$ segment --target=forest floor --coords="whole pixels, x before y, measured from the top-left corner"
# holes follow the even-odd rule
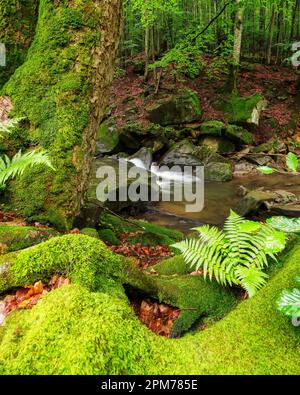
[[[153,332],[160,336],[171,337],[174,321],[180,316],[180,309],[163,303],[159,303],[155,300],[132,289],[128,293],[132,309],[141,322],[149,328]],[[64,276],[56,275],[52,276],[48,284],[40,281],[12,291],[0,297],[0,326],[8,315],[12,312],[19,309],[31,309],[40,301],[42,297],[53,290],[70,284],[70,280]],[[130,258],[140,269],[147,269],[165,258],[173,256],[171,249],[167,245],[147,246],[143,246],[139,243],[132,245],[127,242],[127,237],[135,235],[126,233],[119,237],[121,244],[117,245],[107,244],[108,248],[116,253]],[[0,225],[4,225],[15,227],[20,227],[29,226],[37,229],[53,229],[48,226],[43,225],[37,222],[32,222],[20,217],[14,211],[0,211]],[[80,229],[74,228],[69,233],[74,234],[80,234]],[[67,233],[65,231],[62,235]]]
[[[276,135],[284,141],[293,135],[293,139],[300,142],[300,124],[299,103],[297,97],[297,82],[298,76],[296,70],[289,67],[274,65],[270,66],[243,62],[238,79],[238,88],[241,96],[247,96],[262,93],[268,102],[268,107],[262,114],[259,127],[253,129],[256,144],[263,143]],[[205,61],[206,65],[200,76],[193,79],[181,75],[175,80],[170,69],[163,71],[160,78],[159,91],[177,92],[180,88],[190,88],[198,93],[203,108],[202,121],[209,120],[215,120],[226,121],[224,114],[217,109],[217,105],[225,96],[224,89],[227,79],[227,73],[220,70],[211,71],[212,58],[206,57]],[[113,116],[117,119],[117,126],[122,127],[127,120],[129,115],[126,111],[129,98],[135,107],[136,111],[134,118],[147,124],[145,105],[145,97],[149,101],[149,96],[154,103],[157,96],[155,92],[157,85],[157,81],[151,73],[146,83],[143,76],[137,74],[134,66],[128,66],[125,75],[114,80],[110,94],[110,101]]]

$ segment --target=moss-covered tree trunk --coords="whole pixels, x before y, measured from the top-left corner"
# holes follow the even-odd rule
[[[119,41],[122,0],[96,0],[60,1],[40,0],[36,33],[25,62],[17,70],[2,90],[2,95],[10,96],[14,105],[13,116],[24,116],[27,120],[17,134],[27,141],[29,147],[38,146],[48,150],[57,172],[40,168],[28,171],[24,175],[21,180],[14,183],[11,189],[11,198],[14,206],[25,216],[48,221],[60,227],[69,227],[79,211],[86,186],[91,162],[95,150],[98,127],[106,109],[107,88],[113,76],[113,63]]]

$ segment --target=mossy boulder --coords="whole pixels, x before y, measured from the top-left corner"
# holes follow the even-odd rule
[[[204,166],[204,171],[206,180],[211,181],[227,181],[233,178],[232,164],[231,164],[230,160],[217,153],[212,149],[206,145],[196,146],[187,140],[180,141],[182,142],[174,144],[172,148],[163,156],[159,164],[162,165],[172,166],[176,165],[183,166]]]
[[[182,140],[172,146],[164,156],[163,156],[159,162],[160,165],[172,166],[176,165],[183,166],[202,166],[203,164],[199,158],[195,154],[195,147],[192,143],[187,140]]]
[[[259,125],[260,116],[261,112],[265,109],[267,103],[264,99],[263,94],[256,94],[252,96],[241,97],[236,95],[232,95],[226,102],[222,104],[221,108],[227,117],[229,123],[246,125],[249,124]]]
[[[225,131],[224,135],[229,139],[236,142],[237,143],[243,145],[249,145],[253,143],[253,135],[245,129],[243,127],[235,125],[228,125]]]
[[[164,126],[171,125],[180,125],[198,121],[201,117],[202,113],[202,109],[198,94],[194,91],[187,89],[179,91],[178,94],[168,95],[157,100],[146,107],[148,113],[148,117],[151,122],[157,124]]]
[[[168,245],[174,244],[174,243],[183,239],[183,235],[181,232],[154,224],[141,220],[131,220],[129,221],[108,213],[103,212],[100,217],[99,224],[105,229],[110,229],[116,237],[126,234],[134,234],[127,237],[126,241],[132,244],[140,243],[145,246]]]
[[[0,227],[0,252],[3,253],[11,252],[21,250],[32,246],[38,244],[51,238],[60,234],[58,232],[52,229],[48,229],[38,228],[27,226],[13,226],[2,224]]]
[[[207,121],[202,123],[199,128],[201,137],[203,135],[218,136],[222,136],[222,132],[226,129],[226,125],[222,122],[221,121],[211,120],[212,121]]]
[[[100,238],[102,241],[111,245],[120,245],[121,243],[114,232],[110,229],[100,229],[98,232],[98,234]]]
[[[33,309],[16,311],[7,318],[5,326],[0,328],[0,374],[142,374],[252,374],[272,375],[289,374],[299,375],[300,343],[299,328],[293,326],[289,318],[279,313],[276,307],[276,303],[283,290],[295,286],[295,278],[300,272],[300,247],[298,244],[277,268],[268,284],[254,297],[241,303],[222,319],[203,331],[188,335],[178,341],[157,337],[138,321],[130,308],[123,289],[116,281],[112,281],[105,291],[92,292],[83,285],[73,284],[54,291],[44,297]],[[186,285],[184,289],[188,296],[190,288]],[[98,241],[91,239],[99,248]],[[59,263],[63,256],[57,256]]]
[[[97,153],[102,154],[110,154],[114,152],[117,147],[119,143],[119,132],[115,125],[109,121],[105,120],[99,127],[97,138]]]
[[[213,163],[208,163],[205,167],[204,172],[205,176],[205,180],[210,181],[224,182],[232,180],[233,176],[233,172],[231,163],[227,163],[219,162],[215,163],[211,162]]]
[[[84,228],[80,230],[80,233],[84,235],[98,239],[100,239],[99,235],[96,229],[94,228]]]
[[[221,154],[230,153],[235,151],[235,144],[231,141],[221,137],[207,136],[205,137],[201,137],[199,141],[199,144],[205,146],[209,148],[213,151]]]

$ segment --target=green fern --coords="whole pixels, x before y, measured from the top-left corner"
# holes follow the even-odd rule
[[[267,276],[262,270],[268,265],[268,256],[276,260],[276,254],[285,248],[285,234],[275,230],[264,224],[257,222],[246,220],[231,210],[230,215],[225,223],[223,232],[214,227],[206,226],[194,228],[199,234],[199,238],[192,238],[176,244],[173,246],[181,251],[186,263],[197,270],[202,269],[205,278],[214,279],[222,285],[240,285],[247,291],[250,297],[254,295],[266,282]]]
[[[54,170],[54,168],[52,165],[47,153],[44,151],[37,152],[33,151],[23,154],[19,151],[12,159],[5,155],[4,157],[0,157],[0,184],[1,188],[5,188],[5,185],[8,180],[22,175],[25,170],[29,167],[40,165],[44,165],[49,167]]]
[[[25,118],[16,118],[12,119],[4,121],[0,121],[0,138],[3,138],[4,136],[5,135],[11,133],[12,129],[13,129],[18,126],[18,124]]]

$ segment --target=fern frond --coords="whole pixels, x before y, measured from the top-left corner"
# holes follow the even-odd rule
[[[257,292],[257,291],[265,285],[267,281],[268,275],[263,272],[259,269],[255,267],[242,267],[242,266],[236,269],[236,275],[241,285],[247,292],[249,296],[249,297],[253,297]]]
[[[12,159],[5,155],[6,156],[0,158],[0,183],[3,187],[8,180],[16,177],[22,175],[25,170],[29,167],[40,165],[44,165],[49,167],[54,170],[48,155],[44,150],[39,152],[33,151],[23,154],[19,151]]]

